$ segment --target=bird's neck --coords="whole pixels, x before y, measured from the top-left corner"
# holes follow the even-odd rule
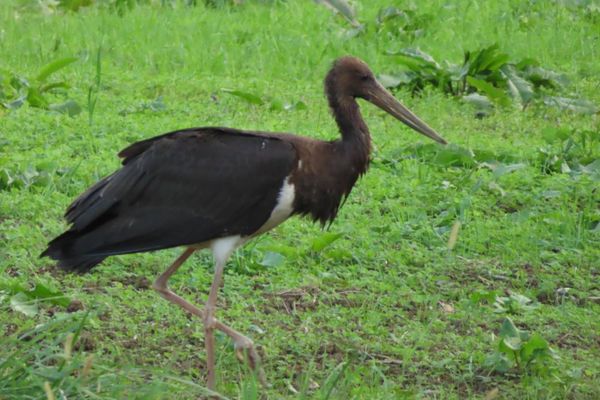
[[[332,96],[328,96],[329,104],[342,137],[336,144],[345,150],[344,153],[353,155],[348,160],[353,162],[353,169],[356,169],[359,175],[365,172],[368,167],[371,149],[371,138],[368,128],[361,115],[359,105],[353,97],[347,96],[342,97]]]

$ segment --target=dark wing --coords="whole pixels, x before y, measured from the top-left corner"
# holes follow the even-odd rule
[[[44,254],[62,262],[58,263],[68,269],[87,270],[109,255],[146,251],[193,244],[230,235],[250,235],[264,224],[275,206],[283,183],[297,161],[297,154],[292,144],[279,138],[220,128],[202,128],[175,132],[133,144],[121,152],[124,159],[122,168],[94,185],[79,197],[67,210],[66,219],[73,225],[67,232],[53,240]]]

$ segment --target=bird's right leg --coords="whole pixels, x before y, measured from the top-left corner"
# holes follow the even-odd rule
[[[193,253],[196,250],[192,248],[187,248],[164,273],[159,276],[153,284],[153,288],[165,299],[181,307],[192,314],[200,318],[205,324],[205,341],[207,349],[207,365],[208,373],[207,386],[209,390],[215,391],[214,368],[214,333],[213,329],[217,329],[228,335],[234,342],[237,356],[242,362],[243,356],[243,350],[247,352],[249,366],[253,370],[257,371],[260,382],[266,386],[266,381],[263,370],[260,367],[260,358],[253,346],[252,340],[214,318],[214,309],[216,305],[216,294],[222,278],[222,270],[224,263],[217,265],[217,275],[213,281],[213,283],[207,304],[211,312],[207,312],[195,306],[173,292],[168,288],[167,281],[177,270]]]
[[[180,306],[192,314],[204,319],[205,314],[204,311],[193,305],[173,292],[168,288],[167,281],[176,271],[193,253],[196,250],[192,248],[187,248],[164,273],[159,276],[153,284],[153,289],[157,291],[162,297],[171,302]]]
[[[196,250],[190,247],[188,247],[162,275],[157,278],[152,287],[155,290],[163,297],[172,303],[176,304],[188,312],[204,319],[204,311],[189,302],[188,301],[172,292],[166,284],[169,279],[181,266]]]
[[[153,288],[163,297],[167,300],[183,308],[192,314],[200,318],[206,326],[207,318],[210,314],[190,303],[170,290],[167,285],[167,281],[176,271],[193,253],[196,250],[192,248],[187,248],[164,273],[160,275],[154,283]],[[207,352],[207,388],[214,392],[216,384],[215,379],[214,331],[211,329],[205,329],[205,345]]]
[[[247,361],[250,368],[257,374],[257,378],[263,386],[267,386],[265,375],[260,363],[260,357],[257,352],[251,339],[216,319],[214,315],[216,310],[217,295],[222,282],[223,272],[226,261],[226,257],[216,257],[215,272],[214,277],[204,311],[205,315],[204,320],[205,330],[208,372],[208,383],[214,382],[214,366],[215,362],[214,345],[214,337],[213,333],[214,329],[218,329],[227,335],[233,340],[237,358],[241,361]]]

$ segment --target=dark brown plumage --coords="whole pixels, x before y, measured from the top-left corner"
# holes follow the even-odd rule
[[[85,272],[109,255],[140,252],[201,243],[209,240],[234,234],[246,236],[253,234],[268,218],[276,202],[281,183],[290,172],[297,157],[292,144],[273,137],[222,128],[199,128],[173,132],[156,138],[133,144],[119,154],[123,159],[123,168],[98,182],[67,208],[66,220],[73,225],[69,230],[52,241],[43,255],[59,260],[59,266],[65,269]]]
[[[172,132],[133,144],[119,153],[123,160],[122,168],[92,186],[69,206],[65,216],[71,228],[50,242],[43,254],[57,260],[60,267],[71,271],[86,272],[109,256],[183,246],[188,248],[155,282],[154,287],[163,297],[202,318],[205,325],[209,389],[214,389],[214,328],[223,331],[233,339],[237,350],[246,350],[251,366],[257,367],[258,357],[249,339],[214,318],[216,298],[226,260],[234,249],[256,235],[268,231],[294,214],[305,215],[324,225],[334,220],[343,201],[350,193],[358,178],[368,170],[372,140],[355,99],[360,97],[378,106],[419,132],[441,143],[446,143],[440,136],[400,103],[379,84],[365,63],[353,57],[345,57],[336,61],[325,80],[325,90],[329,104],[340,131],[341,139],[324,141],[289,134],[241,131],[227,128],[195,128]],[[212,248],[216,260],[215,275],[205,310],[200,310],[169,290],[166,281],[196,249]]]

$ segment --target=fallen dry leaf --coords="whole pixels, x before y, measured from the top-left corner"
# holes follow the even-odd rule
[[[491,400],[495,399],[498,395],[499,394],[499,390],[498,388],[494,388],[487,392],[484,399],[487,400]]]
[[[440,301],[438,303],[443,312],[448,313],[454,313],[455,311],[454,307],[450,304]]]

